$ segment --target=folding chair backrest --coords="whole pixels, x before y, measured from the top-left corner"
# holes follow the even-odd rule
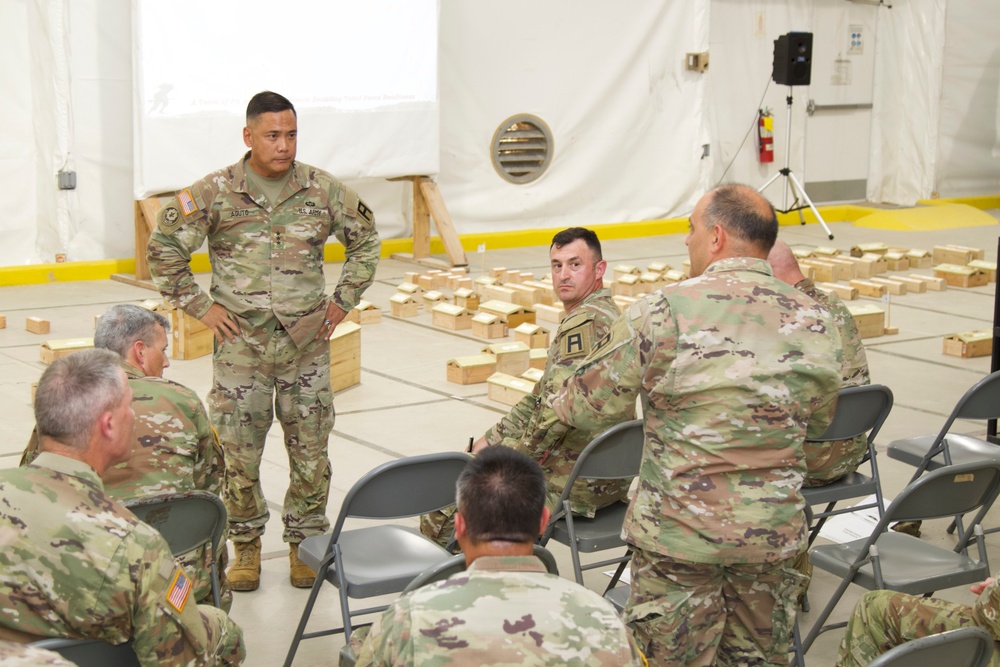
[[[32,642],[34,646],[52,651],[81,667],[140,667],[140,663],[130,643],[114,645],[102,640],[88,639],[51,638]]]
[[[984,461],[943,467],[925,475],[908,485],[890,505],[882,519],[882,523],[923,520],[962,515],[980,508],[982,514],[988,509],[1000,490],[1000,462]],[[982,517],[978,517],[974,524]]]
[[[220,498],[212,493],[200,491],[163,494],[146,498],[133,499],[122,503],[141,520],[155,528],[163,535],[175,556],[184,554],[205,544],[212,544],[213,549],[218,549],[227,524],[226,509]]]
[[[994,643],[990,634],[981,627],[965,627],[909,641],[893,648],[869,663],[869,667],[938,667],[943,664],[952,667],[985,667],[989,662],[994,651]]]
[[[594,438],[581,453],[567,482],[567,491],[577,478],[590,479],[621,479],[636,476],[639,472],[642,456],[644,437],[643,420],[635,419],[611,427]]]
[[[1000,418],[1000,370],[987,376],[972,386],[958,402],[953,412],[954,419],[977,419],[982,420]]]
[[[455,504],[455,482],[469,460],[469,456],[459,452],[449,452],[404,458],[388,462],[377,467],[366,474],[349,490],[345,498],[333,534],[338,535],[346,517],[374,519],[398,519],[427,513]],[[405,487],[406,493],[398,492]]]
[[[893,393],[884,385],[875,384],[852,387],[845,387],[838,392],[838,399],[832,421],[823,434],[819,437],[810,440],[821,442],[847,440],[867,433],[869,442],[873,441],[893,406]]]

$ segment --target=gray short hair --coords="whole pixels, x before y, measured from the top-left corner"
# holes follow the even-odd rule
[[[129,304],[120,304],[111,307],[98,319],[94,339],[95,347],[116,352],[121,358],[126,358],[129,350],[135,342],[141,340],[147,345],[153,345],[157,326],[162,327],[167,334],[170,330],[170,322],[161,314],[140,306]]]
[[[128,386],[120,366],[121,359],[111,351],[100,349],[88,349],[79,351],[55,360],[44,372],[37,387],[34,406],[38,435],[52,438],[67,446],[85,449],[91,432],[99,417],[123,401]]]

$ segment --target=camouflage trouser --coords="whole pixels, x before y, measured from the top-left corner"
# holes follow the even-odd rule
[[[890,591],[878,590],[868,592],[858,603],[853,612],[838,652],[837,666],[867,665],[878,656],[892,648],[908,641],[954,629],[977,625],[972,607],[933,598],[926,598]],[[1000,655],[995,653],[989,665],[995,667],[1000,664]]]
[[[794,620],[796,599],[804,578],[791,567],[792,559],[771,563],[743,564],[709,564],[684,562],[636,549],[631,562],[632,589],[623,617],[651,665],[787,665]]]
[[[225,612],[209,605],[198,605],[197,609],[200,614],[207,640],[205,644],[208,655],[206,656],[207,664],[236,666],[242,664],[246,656],[246,648],[241,628],[230,620]],[[163,656],[164,660],[169,657]]]
[[[269,515],[260,483],[260,466],[266,435],[276,414],[282,426],[290,469],[290,483],[285,497],[283,515],[285,541],[295,543],[309,536],[325,533],[329,526],[326,511],[330,474],[328,439],[334,423],[333,394],[330,383],[329,343],[322,339],[309,342],[300,351],[281,327],[259,345],[242,338],[216,346],[214,357],[214,384],[208,398],[210,418],[217,431],[225,453],[227,480],[224,497],[229,515],[230,538],[235,542],[251,541],[262,534]]]

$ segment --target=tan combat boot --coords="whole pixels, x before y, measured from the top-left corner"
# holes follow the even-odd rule
[[[248,542],[234,542],[235,562],[229,570],[227,576],[232,591],[253,591],[259,587],[261,566],[260,562],[261,546],[260,537]]]
[[[290,579],[292,586],[300,588],[311,588],[315,581],[316,573],[298,558],[299,543],[290,543],[290,552],[289,556],[290,564]]]

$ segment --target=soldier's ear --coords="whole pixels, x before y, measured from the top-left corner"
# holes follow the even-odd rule
[[[544,507],[541,517],[539,531],[539,536],[544,533],[550,521],[551,513],[548,507]]]
[[[467,525],[463,515],[459,512],[456,512],[453,517],[454,521],[454,525],[455,539],[464,538],[467,534]]]

